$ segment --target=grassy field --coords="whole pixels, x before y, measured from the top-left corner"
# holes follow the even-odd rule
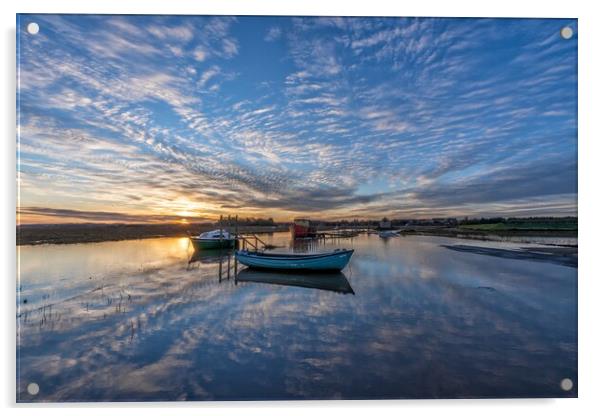
[[[487,231],[512,231],[516,230],[547,231],[577,231],[577,222],[551,221],[553,222],[502,222],[487,224],[466,224],[458,226],[461,229]]]

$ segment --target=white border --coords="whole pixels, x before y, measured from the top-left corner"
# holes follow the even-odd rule
[[[502,415],[524,411],[554,415],[593,413],[600,405],[600,355],[602,351],[599,320],[602,316],[600,304],[602,274],[596,260],[602,247],[596,238],[601,235],[602,205],[600,201],[601,155],[600,105],[602,68],[600,57],[602,34],[601,14],[590,2],[573,0],[562,1],[528,2],[524,0],[510,0],[494,2],[464,0],[444,1],[417,0],[397,3],[381,0],[358,1],[296,0],[287,1],[267,0],[231,0],[194,2],[189,0],[90,0],[83,2],[60,0],[1,1],[2,41],[2,108],[0,115],[4,129],[1,154],[3,158],[1,188],[3,197],[1,262],[6,272],[2,275],[5,331],[2,344],[3,373],[0,377],[3,407],[11,407],[7,413],[79,414],[84,411],[93,415],[103,415],[107,412],[130,415],[137,409],[152,415],[162,415],[166,407],[176,407],[181,414],[218,413],[236,414],[243,409],[246,415],[319,413],[329,415],[334,411],[362,415],[370,411],[388,414],[417,411],[428,414],[463,415],[481,414]],[[564,17],[579,18],[579,238],[579,399],[547,400],[496,400],[388,401],[193,403],[65,405],[15,406],[15,194],[15,17],[17,13],[117,13],[140,14],[331,15],[364,15],[480,17]]]

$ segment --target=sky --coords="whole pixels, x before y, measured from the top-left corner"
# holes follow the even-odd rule
[[[354,219],[501,216],[560,216],[577,215],[577,20],[573,19],[499,19],[173,16],[19,15],[17,19],[18,132],[17,159],[19,193],[17,210],[19,223],[112,222],[161,222],[213,220],[222,214],[290,220],[298,215],[317,219]],[[39,24],[39,33],[30,35],[25,28],[33,21]],[[565,39],[559,33],[566,26],[573,28],[573,38]]]

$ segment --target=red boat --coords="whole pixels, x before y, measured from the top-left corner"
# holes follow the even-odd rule
[[[315,237],[317,232],[316,227],[309,219],[295,218],[291,227],[291,233],[293,238],[300,238]]]

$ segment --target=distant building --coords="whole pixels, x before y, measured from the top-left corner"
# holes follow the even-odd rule
[[[379,223],[379,224],[378,228],[383,230],[387,229],[391,229],[392,227],[391,221],[386,218],[383,218]]]
[[[292,225],[290,229],[293,239],[297,238],[314,237],[317,232],[317,224],[309,219],[299,218],[295,218]]]
[[[456,218],[433,218],[432,220],[432,224],[434,225],[451,226],[455,226],[459,223],[458,222]]]

